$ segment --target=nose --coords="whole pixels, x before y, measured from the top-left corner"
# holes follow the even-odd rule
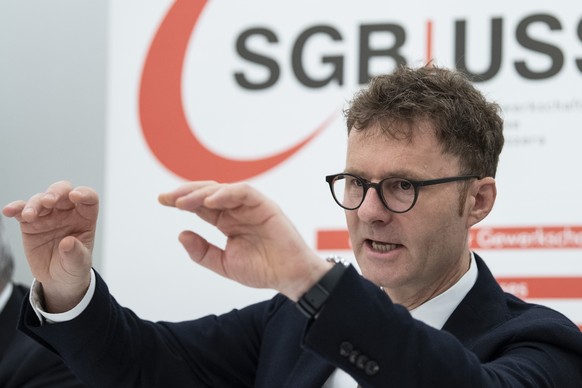
[[[367,223],[384,222],[388,222],[392,216],[392,213],[384,205],[376,188],[370,187],[367,191],[363,201],[359,208],[357,210],[358,214],[358,218]]]

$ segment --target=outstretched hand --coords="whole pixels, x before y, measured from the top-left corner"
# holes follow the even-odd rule
[[[42,283],[45,300],[45,307],[48,312],[64,312],[75,306],[82,298],[89,284],[99,200],[96,192],[88,187],[73,188],[68,181],[60,181],[52,185],[44,192],[34,195],[26,201],[22,200],[15,201],[3,207],[3,214],[7,217],[15,218],[20,224],[24,249],[32,273],[36,280]]]
[[[220,184],[213,182],[190,182],[173,191],[159,196],[160,203],[197,214],[203,220],[217,227],[227,238],[226,245],[223,249],[207,242],[203,237],[191,231],[183,231],[178,238],[192,259],[203,266],[223,276],[252,287],[261,288],[271,288],[279,291],[293,300],[297,300],[330,268],[329,264],[317,257],[316,253],[310,249],[292,224],[275,203],[247,184]]]
[[[168,193],[159,196],[160,203],[197,214],[202,219],[218,228],[227,238],[226,246],[221,248],[209,243],[201,236],[191,231],[182,232],[179,238],[190,257],[196,262],[223,276],[252,287],[276,289],[296,301],[330,268],[330,264],[321,259],[310,249],[292,224],[275,203],[247,184],[220,184],[213,182],[190,182]],[[33,275],[42,284],[45,300],[45,307],[48,312],[63,312],[72,308],[83,298],[89,284],[99,200],[97,193],[89,187],[73,187],[68,181],[61,181],[50,186],[46,191],[33,195],[30,199],[12,202],[4,207],[3,214],[16,219],[20,224],[25,253]]]

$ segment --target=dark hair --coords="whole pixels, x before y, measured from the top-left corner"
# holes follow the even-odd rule
[[[373,77],[367,87],[356,93],[350,105],[344,112],[347,120],[348,135],[352,129],[363,130],[378,125],[386,134],[395,138],[410,138],[414,135],[415,125],[418,121],[426,120],[432,124],[437,138],[444,152],[458,157],[464,174],[472,174],[495,177],[499,157],[504,143],[503,132],[503,120],[500,116],[500,108],[496,103],[487,101],[481,92],[475,88],[469,79],[461,72],[432,66],[428,67],[414,68],[399,66],[393,73]],[[394,127],[393,123],[403,123],[408,125]]]

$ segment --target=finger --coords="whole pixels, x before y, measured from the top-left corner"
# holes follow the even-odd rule
[[[54,207],[56,203],[62,202],[63,200],[68,201],[68,193],[71,189],[71,184],[67,181],[60,181],[49,186],[45,192],[38,193],[30,197],[21,213],[23,220],[27,222],[31,222],[42,216],[49,214]]]
[[[83,208],[88,209],[97,209],[99,202],[99,197],[96,191],[89,187],[81,186],[76,188],[69,193],[69,198],[71,202],[75,204],[81,212]]]
[[[220,185],[212,181],[198,181],[196,182],[190,182],[181,186],[174,191],[162,194],[159,195],[158,199],[161,204],[167,206],[171,206],[181,210],[193,212],[198,215],[201,219],[214,225],[219,214],[217,211],[203,208],[204,199],[215,190]]]
[[[162,205],[169,206],[176,206],[176,201],[180,198],[186,196],[191,193],[199,190],[204,187],[215,185],[217,185],[217,183],[213,181],[194,181],[182,185],[176,189],[167,193],[163,193],[158,196],[158,200]]]
[[[227,211],[228,215],[234,219],[245,223],[256,224],[262,223],[273,216],[280,213],[279,207],[261,193],[250,186],[246,184],[237,184],[222,188],[211,195],[205,200],[204,204],[207,208]]]
[[[14,218],[20,222],[22,222],[23,221],[21,215],[21,213],[24,208],[26,204],[26,202],[22,200],[18,200],[10,203],[6,205],[5,206],[2,211],[3,215],[10,218]]]
[[[24,222],[32,222],[36,220],[40,214],[44,214],[51,210],[46,208],[41,204],[41,199],[44,195],[44,193],[37,193],[28,199],[25,204],[24,208],[22,209],[21,216]]]
[[[205,221],[215,225],[219,212],[214,210],[207,209],[203,207],[204,199],[220,185],[212,181],[197,181],[195,182],[190,182],[179,187],[173,191],[167,193],[163,193],[158,196],[159,203],[166,206],[176,207],[178,209],[193,212]]]
[[[262,194],[247,184],[243,183],[227,185],[222,186],[209,195],[205,200],[205,205],[211,208],[230,209],[242,206],[255,207],[262,203],[267,199]]]
[[[246,184],[221,184],[211,183],[194,186],[190,186],[188,190],[181,190],[175,194],[182,196],[177,196],[174,200],[174,206],[182,210],[196,211],[201,207],[206,207],[216,209],[227,209],[237,207],[243,205],[253,206],[260,203],[260,194],[255,190]]]
[[[98,195],[94,190],[88,187],[82,186],[73,189],[68,182],[63,181],[51,186],[47,192],[41,200],[43,205],[48,208],[56,208],[60,210],[68,210],[80,205],[94,206],[98,204]]]
[[[227,277],[226,272],[222,263],[222,259],[224,254],[223,250],[210,243],[199,235],[190,231],[184,231],[179,236],[179,241],[181,242],[191,259],[197,263],[219,274],[219,275]]]
[[[46,209],[51,209],[59,199],[63,197],[67,197],[68,193],[70,190],[70,183],[66,181],[61,181],[50,185],[44,193],[38,193],[29,198],[27,201],[20,200],[14,201],[5,206],[2,213],[8,217],[14,217],[21,216],[21,213],[26,210],[29,216],[35,216],[41,213]]]
[[[182,196],[176,199],[175,204],[176,208],[182,210],[193,211],[191,212],[197,211],[200,207],[204,207],[206,206],[205,202],[208,197],[212,195],[224,185],[214,184],[216,185],[208,185],[201,187]]]
[[[71,191],[69,195],[70,200],[78,205],[80,204],[88,206],[92,206],[98,204],[99,200],[99,197],[96,191],[89,187],[85,186],[79,186]]]
[[[63,202],[68,203],[69,208],[73,206],[69,201],[68,195],[72,189],[72,184],[68,181],[60,181],[50,185],[40,198],[41,203],[45,208],[49,208],[51,209],[60,204],[62,209]]]
[[[217,220],[221,213],[221,209],[211,209],[205,206],[205,201],[207,197],[211,195],[224,185],[213,183],[202,184],[196,187],[195,189],[188,192],[175,200],[175,207],[181,210],[193,212],[206,222],[216,225]]]

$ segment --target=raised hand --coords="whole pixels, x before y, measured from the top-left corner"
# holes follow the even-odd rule
[[[194,261],[221,275],[251,287],[276,289],[296,301],[330,268],[329,264],[319,258],[314,251],[310,249],[292,224],[275,203],[247,184],[220,184],[213,182],[191,182],[159,197],[160,203],[195,213],[205,221],[217,227],[227,238],[226,246],[221,248],[209,243],[201,236],[191,231],[182,232],[179,239],[190,256]]]
[[[64,312],[75,306],[82,298],[89,284],[99,200],[96,192],[88,187],[73,188],[68,181],[60,181],[52,185],[44,192],[34,195],[26,201],[20,200],[4,206],[3,213],[6,217],[12,217],[19,221],[24,249],[33,276],[42,284],[45,301],[45,309],[49,312]]]

